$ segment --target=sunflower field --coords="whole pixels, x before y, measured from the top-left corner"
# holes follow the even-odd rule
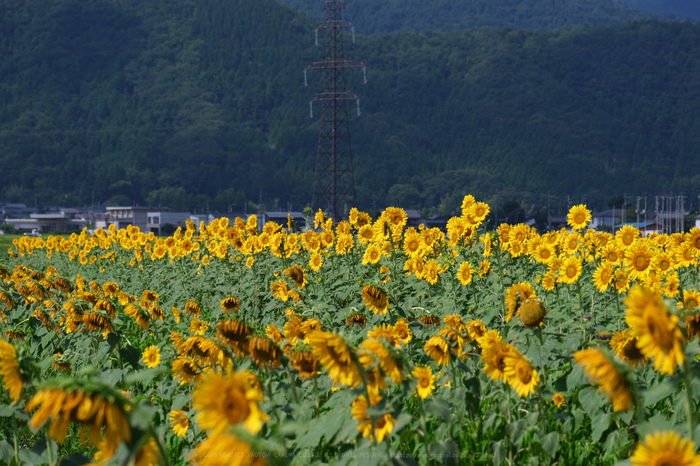
[[[0,465],[108,465],[421,464],[699,465],[697,413],[700,392],[699,229],[683,234],[645,236],[628,225],[614,235],[586,229],[592,215],[583,205],[573,207],[567,216],[570,229],[541,234],[526,225],[504,225],[489,233],[482,227],[490,206],[466,195],[461,216],[450,219],[446,230],[406,228],[407,216],[401,208],[387,208],[378,219],[353,209],[348,219],[336,224],[319,211],[311,221],[315,230],[299,232],[291,219],[284,225],[218,219],[208,225],[192,225],[163,239],[133,227],[44,238],[23,237],[15,240],[0,268]]]

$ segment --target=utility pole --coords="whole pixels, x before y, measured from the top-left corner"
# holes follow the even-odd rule
[[[316,41],[318,45],[318,30],[325,30],[326,36],[325,57],[306,67],[304,71],[306,85],[306,71],[318,69],[325,72],[323,90],[311,100],[311,115],[313,119],[313,102],[318,101],[322,104],[321,124],[319,135],[312,204],[312,210],[319,208],[326,209],[335,222],[339,221],[341,215],[340,208],[344,201],[354,205],[355,191],[347,105],[348,100],[356,100],[358,116],[360,115],[359,98],[345,88],[345,68],[363,68],[364,78],[366,84],[366,66],[361,62],[343,55],[343,28],[352,28],[354,43],[354,30],[353,25],[341,18],[341,10],[345,8],[345,0],[335,1],[324,1],[323,7],[327,14],[327,20],[316,28]]]

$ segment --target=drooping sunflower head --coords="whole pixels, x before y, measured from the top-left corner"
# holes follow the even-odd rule
[[[313,354],[319,361],[329,372],[329,376],[336,382],[342,385],[351,386],[356,386],[360,381],[360,376],[353,358],[352,349],[340,336],[324,331],[315,331],[309,337],[309,345],[311,346]]]
[[[349,327],[353,325],[357,325],[361,328],[365,328],[367,321],[367,317],[363,313],[358,311],[349,316],[346,320],[346,327]]]
[[[319,371],[319,364],[317,360],[310,351],[303,350],[301,351],[296,351],[291,358],[291,362],[293,366],[297,371],[300,377],[306,380],[316,377]]]
[[[200,316],[201,312],[201,306],[195,301],[189,300],[191,301],[187,301],[184,307],[184,311],[191,317],[196,319]]]
[[[283,271],[285,275],[290,278],[299,289],[303,289],[307,282],[306,274],[302,268],[296,265],[292,266]]]
[[[419,317],[419,322],[427,327],[432,328],[436,328],[439,326],[440,322],[440,318],[434,315],[428,314],[424,314]]]
[[[4,388],[10,392],[10,398],[16,403],[20,398],[21,391],[24,385],[23,378],[20,372],[20,367],[15,348],[12,344],[0,338],[0,375],[2,375],[2,380]]]
[[[255,336],[249,339],[249,351],[252,359],[259,367],[268,366],[275,369],[281,364],[281,351],[273,341],[265,337]]]
[[[615,333],[610,340],[610,345],[614,352],[618,357],[626,362],[631,366],[635,368],[639,365],[643,365],[646,364],[647,360],[641,352],[638,346],[639,338],[628,329],[623,330]]]
[[[450,361],[450,344],[442,336],[436,335],[429,339],[424,346],[424,350],[428,355],[432,359],[438,364],[444,366],[448,365]]]
[[[250,327],[243,322],[235,319],[231,319],[217,323],[217,339],[223,343],[227,344],[239,355],[247,354],[249,352],[248,343],[248,339],[253,333]]]
[[[633,405],[632,386],[629,382],[624,372],[622,367],[607,356],[606,352],[599,349],[592,348],[575,352],[574,358],[578,364],[584,368],[584,373],[590,377],[592,384],[597,384],[600,386],[599,391],[608,393],[608,401],[613,401],[613,410],[617,412],[632,409]]]
[[[519,315],[521,320],[527,328],[535,328],[541,326],[545,319],[547,311],[541,301],[535,297],[530,299],[526,299],[520,306]]]
[[[375,314],[385,314],[389,306],[388,299],[386,292],[377,286],[367,284],[362,288],[362,296],[365,303]]]
[[[235,313],[239,312],[240,308],[240,301],[234,297],[227,297],[221,301],[220,305],[221,311],[230,315],[232,311]]]
[[[637,345],[644,356],[654,360],[654,368],[669,375],[673,373],[677,365],[683,365],[684,359],[682,331],[678,325],[679,319],[677,315],[671,315],[662,300],[660,295],[638,285],[631,290],[624,303],[628,307],[625,320],[630,328],[639,338]]]

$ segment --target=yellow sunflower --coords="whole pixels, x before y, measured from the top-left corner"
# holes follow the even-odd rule
[[[222,432],[230,426],[243,424],[244,428],[255,435],[262,428],[262,424],[268,420],[268,416],[260,410],[258,403],[263,400],[262,393],[255,387],[251,386],[247,372],[235,372],[230,366],[224,374],[212,372],[203,375],[192,394],[193,407],[197,412],[197,420],[202,429],[215,433]]]
[[[369,244],[363,256],[362,264],[365,265],[370,264],[374,264],[378,263],[382,256],[382,252],[380,248],[377,244],[373,243]]]
[[[9,391],[10,397],[15,403],[19,400],[22,388],[23,388],[23,381],[19,369],[19,364],[17,360],[17,355],[14,346],[0,337],[0,374],[2,376],[4,388]]]
[[[482,346],[482,351],[481,360],[485,363],[484,372],[495,381],[506,379],[505,378],[505,358],[518,352],[515,348],[503,340],[499,340],[487,345]]]
[[[638,344],[639,338],[628,329],[625,329],[612,335],[610,345],[614,352],[618,357],[626,362],[631,366],[635,368],[639,365],[645,365],[647,360],[639,349]]]
[[[189,419],[186,413],[178,409],[175,409],[170,412],[169,416],[172,429],[178,437],[185,437],[189,426]]]
[[[600,385],[599,390],[600,393],[608,393],[608,401],[612,401],[613,405],[613,410],[617,412],[630,410],[633,406],[633,400],[630,386],[625,377],[614,363],[606,357],[605,353],[598,349],[586,349],[574,353],[574,358],[580,366],[584,367],[584,373],[590,377],[591,383]]]
[[[566,399],[564,395],[561,393],[555,393],[553,396],[552,401],[557,407],[561,407],[566,403]]]
[[[624,263],[628,270],[630,279],[644,280],[651,271],[652,253],[649,248],[648,243],[644,240],[638,240],[625,250],[624,255]]]
[[[577,231],[583,229],[591,220],[591,211],[588,210],[584,204],[572,206],[570,210],[567,217],[567,222],[569,226],[571,226],[573,231]]]
[[[361,378],[353,356],[353,350],[340,336],[324,331],[315,331],[309,337],[309,345],[311,346],[313,354],[319,361],[329,372],[329,376],[337,383],[347,386],[353,387],[360,383]]]
[[[297,370],[299,377],[300,377],[306,380],[316,377],[319,372],[319,366],[318,361],[310,351],[296,351],[290,360],[293,367]]]
[[[623,248],[626,248],[632,245],[635,240],[639,237],[640,233],[638,229],[630,225],[624,225],[621,229],[616,232],[615,237],[615,241],[617,245]]]
[[[516,311],[519,309],[520,305],[524,300],[537,297],[529,282],[520,282],[509,287],[506,293],[505,302],[507,313],[504,321],[509,322],[512,317],[518,315]]]
[[[429,339],[424,346],[424,350],[437,364],[444,366],[448,365],[450,361],[450,350],[448,342],[441,336],[436,335]]]
[[[643,443],[638,444],[632,455],[629,459],[633,466],[700,466],[700,456],[695,453],[695,445],[692,441],[681,438],[681,435],[673,431],[667,431],[661,432],[657,431],[652,434],[647,434]]]
[[[504,357],[504,362],[505,366],[503,371],[505,379],[508,383],[516,392],[519,396],[524,397],[534,393],[535,389],[539,384],[540,379],[537,372],[526,358],[518,352],[514,352]]]
[[[148,368],[154,368],[160,365],[161,359],[160,350],[156,345],[151,345],[145,349],[143,353],[142,358],[144,362]]]
[[[637,345],[644,356],[654,360],[654,369],[670,375],[674,373],[676,365],[682,365],[685,358],[683,348],[682,334],[678,324],[679,318],[675,315],[670,315],[660,296],[642,287],[634,287],[624,302],[628,308],[625,319],[628,325],[639,338]]]
[[[363,433],[363,437],[369,437],[371,441],[373,438],[373,430],[377,438],[377,442],[382,442],[391,432],[396,421],[389,413],[385,414],[375,420],[374,427],[370,417],[366,412],[369,406],[366,397],[363,395],[356,399],[353,403],[351,411],[354,417],[359,423],[357,429]],[[371,395],[372,407],[378,403],[379,399],[374,399]]]
[[[313,253],[310,258],[309,263],[309,268],[315,272],[321,269],[323,265],[323,257],[318,253]]]
[[[458,272],[457,277],[460,283],[464,286],[468,285],[472,280],[472,271],[471,267],[469,263],[465,261],[461,264]]]
[[[366,306],[375,314],[385,315],[389,307],[387,294],[381,289],[375,286],[367,284],[362,288],[362,297]]]
[[[303,289],[307,283],[307,279],[306,274],[302,268],[296,265],[285,269],[283,273],[292,280],[299,289]]]
[[[577,282],[583,270],[582,263],[581,259],[577,256],[568,256],[563,262],[560,269],[559,274],[559,282],[567,284],[573,284]]]
[[[594,285],[598,291],[602,293],[606,291],[611,281],[613,276],[613,272],[612,267],[608,264],[604,262],[599,265],[596,269],[593,275]]]
[[[220,306],[221,311],[229,315],[232,311],[237,313],[240,309],[240,301],[233,297],[227,297],[221,301]]]
[[[426,366],[417,366],[412,372],[413,377],[417,379],[418,383],[415,392],[421,399],[425,399],[432,394],[435,389],[436,376],[432,374],[430,367]]]

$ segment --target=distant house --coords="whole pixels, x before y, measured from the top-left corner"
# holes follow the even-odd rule
[[[567,216],[556,216],[550,215],[548,218],[548,231],[557,231],[563,228],[568,228],[567,220]]]
[[[7,203],[0,205],[0,209],[1,217],[14,218],[27,218],[33,213],[38,213],[38,208],[32,208],[28,207],[23,203]]]
[[[156,211],[147,212],[147,219],[146,232],[152,232],[157,235],[172,234],[172,231],[163,231],[167,230],[166,225],[172,225],[174,231],[179,227],[185,230],[186,228],[186,221],[190,219],[191,214],[188,212],[170,212],[162,210]]]
[[[106,225],[102,226],[104,228],[108,228],[111,224],[115,225],[117,229],[124,229],[131,225],[137,226],[142,232],[147,232],[148,218],[148,212],[154,211],[153,207],[131,206],[114,206],[112,207],[106,207]]]
[[[613,227],[621,221],[622,217],[622,209],[610,209],[598,213],[592,214],[592,219],[590,227],[596,230],[601,230],[601,227],[606,227],[612,232]]]
[[[266,222],[272,221],[286,228],[287,224],[288,214],[294,221],[298,229],[302,230],[306,228],[306,220],[302,212],[288,212],[279,211],[275,212],[265,212],[262,216],[258,218],[258,227],[261,231]]]
[[[423,219],[419,211],[415,209],[405,209],[405,213],[407,214],[407,227],[413,227],[418,228],[421,223],[422,223]]]
[[[12,225],[16,229],[21,230],[26,229],[31,230],[35,229],[41,232],[62,231],[79,231],[87,226],[87,221],[85,217],[78,217],[73,213],[64,211],[41,214],[35,213],[30,214],[28,218],[23,218],[15,219],[9,218],[5,219],[5,223]]]

